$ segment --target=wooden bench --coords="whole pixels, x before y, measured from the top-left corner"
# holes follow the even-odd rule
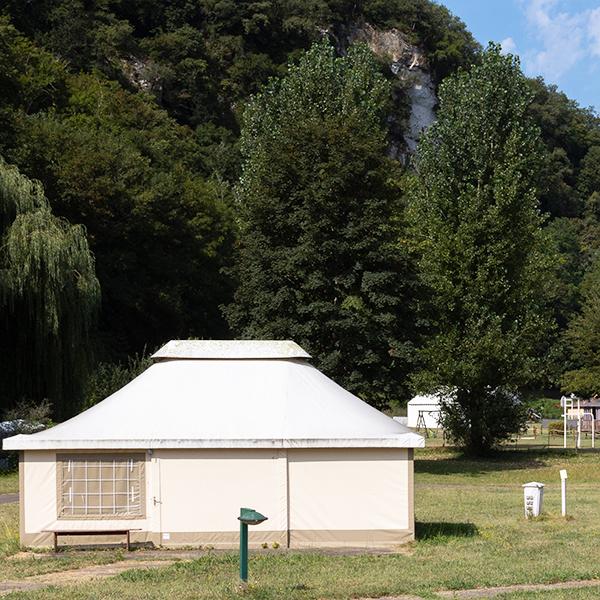
[[[131,551],[130,536],[131,531],[139,531],[142,529],[116,529],[94,530],[45,530],[45,532],[49,532],[53,534],[54,542],[54,553],[58,552],[58,536],[83,536],[106,535],[126,535],[126,546],[128,551]]]

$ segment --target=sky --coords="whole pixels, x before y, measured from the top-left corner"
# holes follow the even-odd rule
[[[533,77],[541,75],[547,83],[552,83],[584,107],[593,106],[600,113],[600,0],[437,0],[463,21],[477,40],[485,46],[490,41],[500,42],[504,50],[520,56],[523,70],[529,76]]]

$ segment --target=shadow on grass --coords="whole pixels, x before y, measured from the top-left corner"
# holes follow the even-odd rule
[[[432,459],[426,458],[420,458],[416,454],[414,466],[416,473],[427,473],[441,475],[457,474],[472,475],[478,475],[488,472],[542,468],[547,466],[547,459],[555,453],[544,450],[537,451],[525,450],[501,450],[490,456],[482,458],[475,458],[463,455],[447,456],[441,455],[437,458]]]
[[[430,540],[444,538],[457,538],[474,537],[479,535],[479,531],[473,523],[457,522],[417,522],[415,524],[415,535],[417,540]]]

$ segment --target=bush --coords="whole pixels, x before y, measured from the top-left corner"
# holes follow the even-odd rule
[[[558,421],[553,421],[548,424],[548,433],[551,435],[563,435],[564,428],[564,424],[563,421],[560,421],[556,420]]]
[[[542,415],[543,418],[552,419],[559,419],[562,415],[562,408],[559,400],[553,398],[541,397],[536,397],[530,398],[525,403],[536,412]]]
[[[152,363],[150,355],[143,352],[142,354],[129,357],[125,363],[99,363],[89,380],[87,386],[84,408],[88,408],[98,403],[123,387],[149,367]]]
[[[23,400],[13,408],[6,410],[3,414],[3,420],[0,424],[0,440],[20,434],[29,434],[38,432],[52,425],[51,417],[52,409],[51,403],[45,398],[41,403],[35,403],[30,400]],[[0,450],[0,472],[13,470],[17,466],[18,460],[18,453]]]
[[[46,428],[52,424],[51,416],[52,412],[52,405],[48,399],[44,399],[40,403],[36,403],[30,400],[23,400],[13,408],[7,410],[3,413],[4,421],[16,421],[21,420],[32,425],[42,425]]]

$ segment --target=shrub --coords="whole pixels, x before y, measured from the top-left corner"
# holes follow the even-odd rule
[[[563,421],[562,421],[556,420],[558,421],[551,421],[548,425],[548,431],[550,435],[562,435],[563,433],[564,424]]]
[[[36,403],[30,400],[23,400],[14,407],[3,412],[3,420],[0,424],[0,440],[20,434],[29,434],[38,432],[52,425],[51,417],[52,409],[51,403],[46,398],[42,402]],[[17,467],[18,460],[18,454],[14,452],[0,450],[0,471],[10,471]]]
[[[149,367],[152,363],[150,355],[144,351],[142,354],[130,356],[125,363],[99,363],[89,380],[87,386],[84,408],[89,408],[109,396],[123,387]]]

